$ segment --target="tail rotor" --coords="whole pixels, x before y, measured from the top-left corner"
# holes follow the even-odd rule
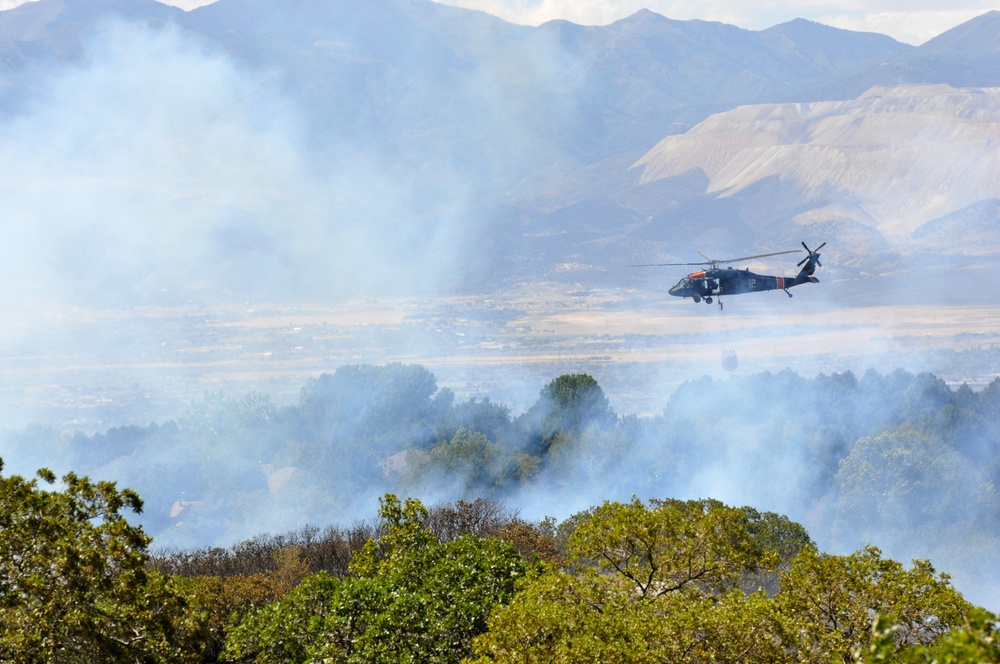
[[[803,242],[801,242],[807,253],[807,256],[798,263],[797,267],[806,266],[801,270],[807,275],[812,275],[816,267],[823,267],[819,260],[820,256],[819,251],[826,245],[825,241],[814,250],[812,250]]]

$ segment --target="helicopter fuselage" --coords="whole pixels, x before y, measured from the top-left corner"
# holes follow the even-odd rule
[[[802,283],[818,282],[814,277],[808,276],[804,279],[800,277],[788,277],[757,274],[746,269],[724,268],[712,268],[694,272],[683,278],[669,290],[669,294],[678,297],[691,297],[697,302],[704,299],[710,303],[713,296],[741,294],[760,291],[783,290]]]

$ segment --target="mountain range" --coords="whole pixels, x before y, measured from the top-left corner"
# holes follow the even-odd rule
[[[122,35],[171,35],[183,48],[213,62],[224,61],[252,85],[244,98],[261,132],[277,124],[275,99],[295,117],[296,145],[310,170],[341,183],[345,173],[378,172],[382,187],[407,190],[397,205],[364,213],[379,233],[359,239],[359,253],[388,236],[400,235],[395,251],[411,248],[449,266],[448,279],[473,289],[492,283],[561,279],[597,284],[620,278],[616,269],[630,263],[758,253],[826,241],[841,275],[880,272],[912,257],[947,268],[1000,253],[1000,168],[1000,11],[989,12],[914,48],[882,35],[842,30],[799,19],[757,32],[715,22],[673,20],[645,10],[606,26],[581,26],[558,20],[535,27],[516,26],[486,14],[423,0],[225,0],[187,12],[149,0],[38,0],[0,13],[0,113],[8,123],[32,115],[52,100],[67,72],[93,69],[112,43],[126,59],[133,45]],[[264,217],[275,211],[243,200],[226,207],[225,236],[259,253],[278,242]],[[142,97],[163,73],[170,50],[144,64]],[[160,268],[135,268],[133,290],[161,282],[149,276]],[[339,196],[379,198],[353,183]],[[392,261],[393,252],[375,252],[366,262]],[[238,215],[253,231],[231,229]],[[135,100],[108,98],[108,108]],[[457,232],[461,241],[440,241]],[[296,262],[283,255],[272,263]]]

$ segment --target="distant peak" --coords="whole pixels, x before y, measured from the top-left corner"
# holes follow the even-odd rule
[[[807,31],[853,32],[804,18],[796,18],[772,27],[765,31],[770,31],[783,32],[794,31],[798,32]]]
[[[645,8],[643,8],[621,20],[616,23],[623,23],[621,24],[634,23],[643,23],[651,21],[661,21],[667,19],[663,16]]]
[[[929,52],[952,49],[957,44],[963,45],[966,51],[971,51],[981,55],[1000,53],[1000,40],[997,36],[1000,31],[1000,10],[992,10],[973,18],[941,34],[922,45],[921,50]]]

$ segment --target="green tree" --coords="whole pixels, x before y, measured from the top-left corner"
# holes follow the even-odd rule
[[[638,600],[631,591],[632,585],[623,578],[598,574],[592,569],[575,575],[553,568],[531,580],[510,604],[495,611],[489,623],[489,631],[475,639],[475,662],[570,663],[577,662],[636,663],[661,661],[651,649],[664,642],[661,623],[651,603]],[[673,641],[680,650],[685,644]]]
[[[601,569],[618,574],[632,582],[641,595],[662,595],[680,590],[689,584],[705,591],[721,591],[747,570],[770,567],[778,561],[775,552],[762,548],[748,529],[749,522],[746,512],[726,506],[716,500],[651,500],[648,508],[634,497],[630,503],[605,502],[603,506],[594,509],[569,538],[569,553],[572,560],[591,562]]]
[[[769,664],[785,659],[777,637],[772,605],[763,592],[747,596],[736,589],[716,598],[694,592],[680,592],[657,596],[635,594],[633,583],[618,575],[610,576],[590,568],[576,575],[554,568],[532,579],[509,605],[498,608],[491,619],[489,631],[474,640],[477,664],[492,662],[557,663],[595,662],[628,664],[712,661]]]
[[[175,585],[184,596],[199,627],[202,645],[201,662],[217,662],[222,654],[228,632],[238,625],[243,616],[257,606],[263,606],[280,598],[282,590],[288,591],[288,587],[283,587],[276,574],[258,574],[249,575],[181,577],[174,577]]]
[[[312,575],[280,601],[246,617],[227,643],[228,657],[261,663],[317,661],[348,662],[458,662],[471,653],[472,637],[485,631],[490,610],[513,597],[517,580],[525,575],[526,565],[511,545],[498,539],[485,539],[465,534],[441,544],[426,526],[428,511],[416,500],[399,501],[394,495],[384,496],[380,510],[383,536],[369,540],[351,564],[352,576],[340,580],[324,574]]]
[[[603,430],[613,425],[617,419],[603,391],[594,378],[587,374],[565,374],[554,379],[542,389],[538,400],[523,416],[522,426],[526,426],[534,437],[534,451],[547,452],[561,441],[569,442],[579,438],[591,425]]]
[[[449,390],[438,390],[436,377],[422,366],[394,363],[383,366],[361,365],[339,367],[333,374],[324,374],[308,381],[301,391],[299,409],[305,435],[316,440],[326,439],[338,446],[365,444],[394,451],[408,442],[425,442],[434,438],[434,425],[450,410],[454,396]]]
[[[464,494],[479,494],[486,493],[504,483],[509,475],[513,475],[514,460],[482,433],[462,428],[458,430],[451,439],[437,444],[425,451],[411,452],[403,478],[405,485],[415,487],[430,483],[445,481],[452,486],[461,486]]]
[[[966,664],[974,662],[978,664],[1000,664],[1000,630],[998,626],[1000,618],[982,609],[971,609],[963,623],[955,626],[948,632],[930,644],[916,647],[900,653],[899,662],[903,664]]]
[[[953,526],[956,521],[975,515],[967,507],[987,502],[982,487],[988,487],[983,468],[977,468],[953,449],[940,441],[914,432],[894,432],[859,439],[841,462],[835,479],[839,494],[834,523],[835,532],[843,543],[853,548],[857,543],[873,540],[911,542],[919,529],[927,529],[925,537]],[[934,544],[929,540],[924,546],[925,550]]]
[[[778,570],[787,570],[790,561],[805,548],[817,548],[804,527],[785,516],[772,512],[761,512],[749,506],[745,506],[739,509],[745,516],[747,533],[757,546],[763,550],[772,552],[777,557],[778,565],[775,569],[757,566],[747,570],[740,575],[739,586],[748,593],[763,589],[770,595],[776,594],[780,589]]]
[[[787,516],[781,515],[774,512],[761,512],[754,508],[745,506],[739,509],[746,518],[746,529],[751,538],[762,548],[776,553],[780,561],[786,563],[796,556],[805,548],[816,548],[807,531],[802,525],[790,520]]]
[[[893,628],[894,641],[897,646],[926,644],[964,622],[971,607],[951,585],[947,575],[937,575],[929,562],[917,560],[909,571],[896,561],[882,558],[879,549],[869,547],[848,556],[822,554],[807,547],[792,561],[790,570],[781,575],[781,591],[776,600],[783,618],[783,640],[791,652],[795,652],[799,661],[827,662],[836,660],[850,662],[855,654],[868,646],[872,640],[871,624],[873,615],[883,616]]]
[[[343,581],[325,572],[320,572],[305,577],[301,583],[278,600],[246,613],[237,626],[228,632],[221,661],[238,662],[253,662],[257,664],[295,664],[310,661],[314,652],[333,636],[327,633],[325,622],[338,608],[342,611],[348,606],[355,611],[360,611],[359,607],[348,604],[341,587],[352,582]],[[340,634],[347,634],[349,640],[352,635],[349,629],[341,629]]]
[[[449,418],[453,430],[466,429],[483,433],[490,440],[504,447],[508,447],[516,443],[509,407],[492,401],[487,397],[479,401],[474,398],[454,405]]]
[[[888,617],[881,615],[876,616],[872,625],[872,640],[868,646],[854,651],[853,664],[875,664],[882,663],[907,664],[1000,664],[1000,635],[997,616],[979,608],[972,608],[963,623],[956,626],[930,644],[900,649],[897,642],[898,629]]]
[[[772,662],[783,659],[775,607],[763,591],[747,595],[732,584],[744,570],[770,567],[778,558],[777,552],[758,543],[765,538],[749,530],[747,512],[710,501],[653,500],[648,507],[634,498],[629,504],[609,503],[574,517],[575,525],[568,541],[570,571],[553,568],[531,578],[509,605],[498,607],[491,619],[488,632],[475,640],[477,662],[699,662],[703,661]]]
[[[149,537],[126,520],[125,512],[140,513],[143,503],[133,490],[119,490],[112,482],[94,482],[71,473],[63,477],[63,490],[50,492],[38,483],[54,484],[55,476],[43,468],[32,481],[16,475],[0,478],[0,661],[16,663],[122,661],[147,662],[168,661],[173,662],[194,661],[196,628],[187,620],[185,603],[168,577],[147,570]]]

